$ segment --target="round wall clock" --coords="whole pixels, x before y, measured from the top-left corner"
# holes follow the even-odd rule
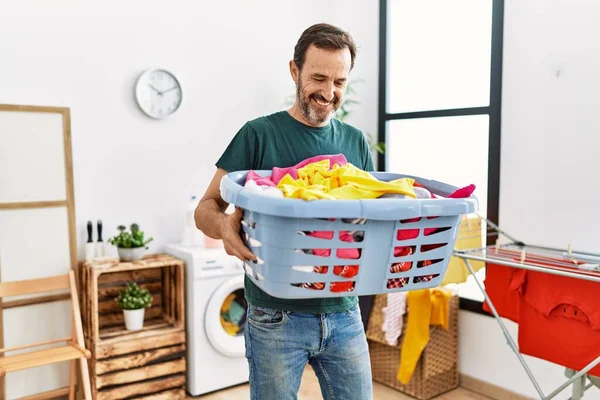
[[[172,73],[163,69],[158,68],[144,71],[139,77],[136,83],[135,92],[136,99],[141,110],[150,117],[156,119],[162,119],[170,115],[176,111],[181,104],[182,98],[182,89],[180,83]]]

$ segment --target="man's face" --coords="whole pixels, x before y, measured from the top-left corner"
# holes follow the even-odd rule
[[[292,66],[292,75],[296,82],[297,94],[296,100],[306,122],[313,126],[323,126],[329,123],[330,119],[341,105],[345,91],[351,64],[351,56],[348,48],[341,50],[324,50],[311,45],[306,53],[304,65],[301,71]]]

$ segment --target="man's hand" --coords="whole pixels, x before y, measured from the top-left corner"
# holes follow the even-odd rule
[[[195,214],[196,227],[209,237],[223,240],[224,248],[227,254],[234,256],[245,262],[249,260],[257,261],[256,257],[248,248],[244,243],[240,235],[241,229],[241,222],[243,215],[243,209],[236,208],[234,213],[229,215],[225,214],[228,204],[223,201],[220,192],[220,182],[223,176],[227,175],[227,171],[218,168],[205,194],[199,203],[196,209]]]
[[[224,223],[221,227],[221,235],[226,253],[236,257],[245,262],[248,260],[256,261],[257,260],[256,256],[252,253],[244,243],[240,235],[241,229],[241,220],[243,216],[243,210],[239,208],[236,208],[234,213],[227,216]]]

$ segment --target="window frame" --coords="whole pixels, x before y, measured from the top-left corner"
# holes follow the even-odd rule
[[[476,115],[489,115],[488,170],[487,218],[498,225],[499,213],[501,122],[502,82],[503,38],[504,18],[504,0],[492,0],[491,58],[490,67],[490,99],[489,106],[481,107],[421,111],[400,113],[387,113],[387,85],[388,77],[387,73],[388,59],[388,3],[395,0],[380,0],[379,75],[378,120],[378,141],[387,145],[387,125],[390,121],[406,119]],[[492,316],[483,310],[483,302],[460,297],[460,308],[485,315]],[[377,170],[386,171],[386,155],[379,152],[377,162]],[[495,241],[490,234],[486,236],[486,245],[491,245]]]

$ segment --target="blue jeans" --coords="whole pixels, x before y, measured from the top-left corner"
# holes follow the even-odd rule
[[[249,305],[245,330],[246,355],[249,365],[250,400],[289,400],[296,399],[304,370],[307,363],[311,365],[319,380],[322,394],[325,400],[372,400],[372,383],[371,368],[367,342],[358,304],[346,312],[327,314],[297,313]]]

